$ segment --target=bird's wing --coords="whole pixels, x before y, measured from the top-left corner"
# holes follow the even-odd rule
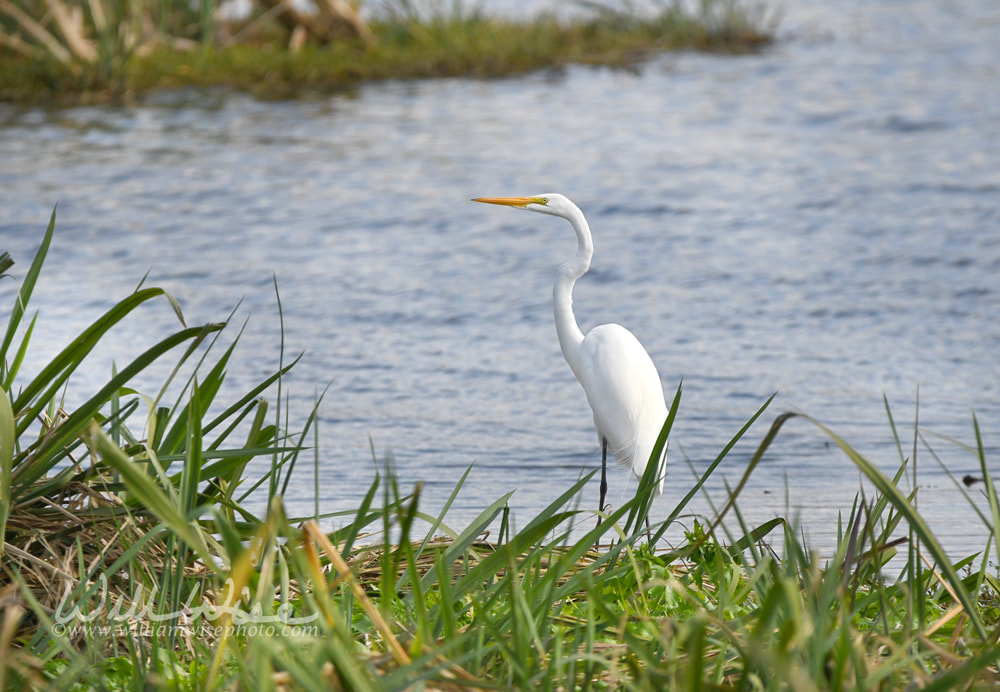
[[[652,446],[648,441],[651,431],[646,429],[655,426],[652,436],[654,441],[666,414],[662,386],[655,366],[640,342],[631,332],[617,324],[597,326],[587,334],[582,344],[582,357],[580,378],[593,412],[598,433],[607,439],[609,447],[620,465],[631,467],[640,476]],[[634,461],[637,451],[643,456],[637,470]]]

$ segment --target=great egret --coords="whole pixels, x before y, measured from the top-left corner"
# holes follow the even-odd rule
[[[604,512],[607,489],[607,451],[611,451],[618,464],[631,469],[638,478],[642,477],[659,434],[668,414],[659,373],[649,355],[635,336],[619,324],[606,324],[595,327],[584,336],[578,325],[572,307],[572,291],[577,279],[588,271],[593,253],[592,234],[583,213],[571,200],[558,193],[546,193],[530,197],[478,198],[472,201],[507,206],[560,217],[570,222],[577,235],[578,245],[575,256],[559,267],[553,290],[553,302],[556,330],[563,355],[585,392],[594,416],[594,421],[602,449],[602,470],[599,511]],[[666,460],[665,449],[657,473],[656,495],[662,493]]]

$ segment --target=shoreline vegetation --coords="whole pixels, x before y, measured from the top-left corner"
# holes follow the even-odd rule
[[[419,487],[403,491],[388,460],[372,459],[378,474],[355,511],[323,515],[318,493],[319,467],[344,463],[319,434],[321,395],[299,429],[292,428],[282,379],[297,362],[278,352],[274,371],[248,392],[232,395],[224,382],[240,336],[228,340],[229,321],[189,327],[177,302],[160,288],[141,286],[108,309],[36,374],[21,372],[40,311],[27,311],[55,231],[55,211],[32,263],[21,272],[0,349],[0,689],[342,690],[427,689],[962,690],[1000,687],[999,503],[975,416],[969,429],[973,442],[934,449],[915,422],[911,433],[896,424],[887,400],[887,457],[874,464],[824,425],[803,415],[774,414],[768,398],[712,461],[681,503],[650,513],[656,478],[648,471],[632,498],[595,527],[595,513],[579,509],[585,476],[527,521],[509,516],[507,493],[488,505],[468,527],[449,528],[443,518],[469,476],[468,470],[438,514],[427,514]],[[795,524],[780,517],[749,527],[739,511],[739,491],[789,425],[808,425],[854,463],[875,490],[842,510],[836,553],[821,557],[808,548]],[[921,517],[911,479],[918,463],[977,464],[982,475],[978,501],[954,478],[989,535],[982,551],[953,562]],[[113,327],[139,309],[159,311],[179,326],[130,362],[115,365],[104,385],[74,406],[65,403],[72,376]],[[715,517],[693,518],[685,507],[723,461],[746,470]],[[310,476],[317,488],[314,517],[288,518],[281,502],[293,472]],[[151,365],[175,362],[158,393],[135,392],[132,381]],[[675,418],[684,413],[678,388],[657,446],[665,445]],[[668,548],[660,539],[675,521],[685,526],[685,540]],[[750,458],[730,453],[743,438],[759,440]],[[12,282],[14,259],[1,253],[0,276]]]
[[[703,50],[738,53],[758,50],[771,42],[777,16],[758,0],[654,0],[640,8],[628,0],[578,0],[568,18],[545,13],[529,19],[500,19],[464,2],[387,0],[369,15],[357,0],[246,0],[240,13],[221,0],[123,2],[119,0],[0,0],[0,102],[57,105],[85,102],[127,102],[155,90],[180,87],[225,87],[272,99],[339,90],[370,80],[467,76],[499,77],[581,63],[631,69],[655,54],[676,50]]]

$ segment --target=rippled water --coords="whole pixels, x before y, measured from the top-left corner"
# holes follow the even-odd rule
[[[573,232],[560,220],[470,204],[469,197],[563,191],[581,204],[596,233],[595,265],[575,290],[577,314],[584,329],[610,319],[634,330],[657,362],[669,397],[682,379],[685,392],[672,439],[667,491],[653,509],[665,513],[687,491],[694,470],[704,468],[771,392],[779,394],[766,415],[728,459],[710,492],[719,505],[776,414],[799,409],[821,419],[889,472],[899,461],[881,398],[887,396],[910,456],[918,387],[920,423],[928,440],[955,474],[978,473],[975,457],[934,433],[971,443],[974,408],[994,465],[1000,436],[1000,88],[1000,12],[992,0],[787,3],[777,45],[755,56],[670,54],[630,72],[580,67],[497,81],[456,79],[368,85],[351,94],[274,104],[214,91],[163,92],[132,108],[0,109],[0,241],[25,270],[54,204],[59,203],[56,240],[36,295],[35,368],[149,272],[148,281],[175,294],[191,323],[222,319],[239,300],[250,323],[229,376],[235,397],[277,364],[278,324],[272,272],[281,290],[287,354],[306,353],[290,379],[294,417],[303,421],[315,391],[333,380],[321,411],[321,502],[324,512],[354,508],[374,474],[369,444],[393,454],[405,487],[424,479],[427,510],[441,506],[462,471],[476,464],[449,519],[458,526],[509,489],[519,524],[600,460],[585,397],[558,352],[549,303],[554,267],[574,251]],[[790,422],[745,490],[741,507],[752,523],[780,514],[800,517],[818,545],[828,545],[840,509],[846,511],[859,487],[858,471],[815,428]],[[978,520],[921,443],[918,453],[921,509],[956,556],[983,547]],[[175,324],[165,303],[126,324],[75,382],[80,394]],[[303,468],[292,484],[293,513],[313,511],[312,468]],[[611,500],[620,503],[635,486],[623,473],[612,478]],[[14,282],[0,282],[2,305],[11,299]],[[596,483],[584,499],[596,505]]]

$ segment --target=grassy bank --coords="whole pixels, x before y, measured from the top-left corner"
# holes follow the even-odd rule
[[[773,26],[772,16],[759,5],[743,0],[701,0],[697,3],[663,3],[655,11],[637,12],[626,2],[620,7],[588,3],[589,10],[571,21],[543,14],[533,20],[515,21],[493,17],[459,3],[434,3],[420,9],[403,0],[387,4],[372,20],[363,20],[349,3],[317,0],[313,12],[289,15],[284,4],[255,0],[247,16],[226,19],[212,0],[197,5],[155,0],[145,3],[120,3],[113,0],[46,0],[1,0],[0,5],[0,100],[27,102],[126,100],[154,89],[181,86],[225,86],[271,97],[342,88],[367,80],[448,76],[501,76],[576,63],[631,67],[654,53],[680,49],[749,51],[768,43]],[[344,7],[351,21],[333,14],[333,7]]]
[[[0,347],[0,689],[401,689],[422,683],[426,689],[932,689],[980,689],[999,686],[1000,583],[988,560],[1000,558],[996,537],[1000,508],[974,418],[972,445],[922,454],[973,456],[981,466],[989,510],[979,515],[990,537],[982,552],[953,563],[914,507],[916,498],[898,483],[913,461],[890,414],[887,427],[898,472],[893,479],[815,420],[771,413],[768,399],[720,452],[682,502],[649,516],[653,477],[642,478],[636,496],[596,526],[593,512],[577,509],[583,478],[514,531],[501,495],[468,526],[452,531],[442,519],[466,478],[436,516],[424,513],[419,487],[400,489],[387,462],[354,512],[289,519],[281,500],[292,472],[314,475],[314,464],[348,463],[317,439],[312,412],[295,432],[286,418],[281,382],[290,367],[278,353],[275,371],[249,392],[229,398],[224,378],[237,344],[223,342],[227,323],[187,326],[180,307],[159,288],[140,288],[113,306],[35,375],[20,372],[35,321],[26,310],[54,231],[54,215],[37,256],[24,272]],[[685,506],[723,461],[746,466],[744,482],[788,425],[808,425],[856,464],[878,491],[844,509],[837,553],[821,558],[805,547],[796,528],[781,519],[748,527],[739,514],[740,481],[718,516],[692,522]],[[158,309],[179,322],[176,331],[109,375],[108,383],[68,411],[61,404],[64,390],[95,344],[135,310]],[[177,362],[161,392],[133,392],[129,382],[148,367],[167,358]],[[747,435],[761,438],[749,461],[730,458],[731,448]],[[659,539],[683,517],[687,539],[668,550]],[[658,444],[665,444],[682,401],[678,389]],[[251,492],[266,494],[268,510],[260,517],[246,505]],[[267,461],[262,476],[246,473],[252,459]],[[10,270],[10,258],[0,257],[0,273]],[[894,555],[902,569],[883,569]]]

